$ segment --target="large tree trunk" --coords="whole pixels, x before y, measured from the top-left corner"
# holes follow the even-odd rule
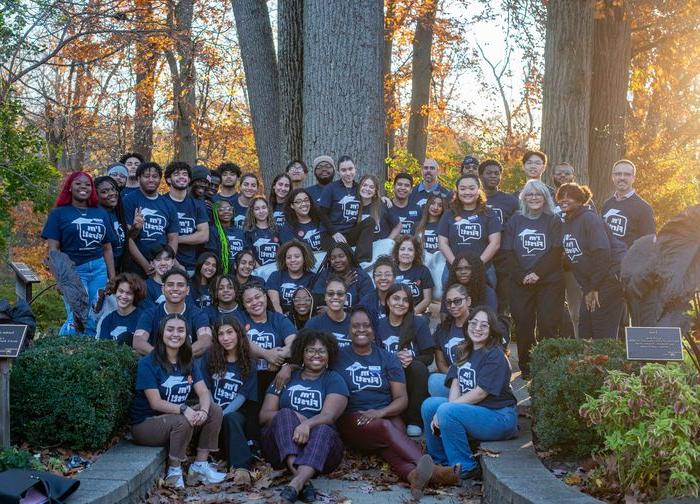
[[[412,85],[409,126],[408,130],[407,149],[421,164],[426,157],[427,141],[427,130],[429,118],[429,107],[430,89],[432,77],[432,62],[431,58],[433,35],[433,29],[437,8],[438,0],[424,0],[420,8],[420,14],[417,20],[413,44],[412,77]]]
[[[593,0],[550,0],[547,9],[545,56],[545,69],[543,89],[542,125],[541,142],[542,148],[549,157],[551,166],[564,161],[571,163],[574,167],[577,180],[581,183],[588,183],[588,155],[590,96],[593,44]]]
[[[337,2],[325,0],[306,0],[304,8],[304,158],[310,160],[319,155],[326,154],[337,158],[345,154],[352,156],[360,174],[372,173],[384,180],[384,124],[383,64],[384,30],[382,0],[360,0]]]
[[[280,117],[281,151],[281,163],[285,164],[294,159],[302,159],[303,153],[303,104],[302,100],[303,88],[303,0],[279,0],[278,5],[278,55],[279,77]]]
[[[280,160],[280,119],[278,70],[268,10],[265,0],[232,0],[233,9],[246,80],[246,85],[252,118],[257,153],[261,172],[266,187],[268,187],[275,175],[281,171]]]
[[[150,160],[153,147],[153,132],[154,112],[155,74],[157,59],[156,49],[150,42],[147,36],[136,43],[136,55],[134,66],[136,82],[134,90],[135,94],[134,126],[133,133],[133,150],[143,155],[145,159]],[[152,3],[148,0],[136,0],[137,14],[145,28],[152,26],[153,20],[153,12]]]
[[[396,108],[395,85],[392,72],[393,41],[396,28],[396,0],[386,0],[386,7],[384,37],[383,72],[384,92],[384,104],[386,116],[385,136],[386,148],[388,156],[394,155],[396,136],[396,118],[397,112]]]
[[[628,2],[605,0],[605,15],[596,18],[594,29],[594,45],[592,75],[592,87],[596,90],[591,93],[589,139],[589,183],[598,204],[602,203],[611,193],[611,168],[613,163],[624,156],[624,128],[631,57],[631,30],[630,21],[625,6]]]

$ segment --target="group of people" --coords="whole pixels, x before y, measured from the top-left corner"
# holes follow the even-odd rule
[[[522,158],[528,181],[513,195],[499,190],[503,168],[497,160],[467,156],[451,191],[439,182],[439,163],[426,158],[419,182],[405,172],[393,177],[393,197],[382,195],[380,180],[370,174],[359,177],[352,158],[320,156],[311,163],[316,185],[304,186],[309,170],[303,161],[293,161],[273,180],[267,197],[261,195],[259,177],[227,161],[214,170],[175,161],[164,167],[129,152],[97,179],[82,171],[69,174],[42,231],[50,249],[67,254],[84,286],[91,309],[86,321],[77,321],[69,303],[60,335],[82,333],[130,345],[140,356],[130,422],[136,443],[169,447],[168,484],[220,483],[226,476],[209,463],[210,452],[221,450],[230,469],[249,470],[256,453],[293,476],[280,495],[285,501],[314,500],[313,475],[333,471],[342,460],[344,447],[380,453],[398,476],[419,493],[427,483],[450,485],[481,475],[469,441],[506,439],[517,434],[517,405],[510,387],[511,368],[503,348],[514,323],[520,371],[528,378],[530,349],[537,339],[558,337],[615,338],[623,321],[624,300],[619,279],[620,260],[638,237],[655,232],[652,208],[634,192],[635,166],[630,160],[619,160],[611,169],[616,192],[597,214],[589,188],[575,183],[572,165],[555,165],[552,174],[556,189],[540,180],[548,164],[545,153],[530,150]],[[193,434],[198,434],[196,457],[185,478],[180,467]],[[425,433],[427,453],[412,439]],[[169,191],[158,193],[164,178]]]

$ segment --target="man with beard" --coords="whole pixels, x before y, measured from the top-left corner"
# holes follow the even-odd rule
[[[139,190],[128,195],[124,200],[124,214],[129,229],[135,228],[141,230],[135,237],[130,231],[129,245],[132,261],[131,270],[144,278],[153,273],[153,268],[147,259],[149,249],[155,243],[170,245],[173,250],[177,252],[179,227],[176,209],[170,200],[157,193],[162,176],[162,167],[154,162],[140,164],[136,171],[136,175],[139,185]]]
[[[190,167],[187,163],[175,161],[169,164],[165,171],[165,178],[170,190],[165,196],[173,205],[177,212],[179,226],[178,237],[178,245],[176,260],[191,276],[194,271],[199,250],[209,240],[209,227],[207,211],[203,199],[192,197],[196,193],[203,196],[209,181],[203,180],[208,183],[206,187],[195,190],[194,179],[192,182],[192,195],[187,192],[192,174]],[[209,173],[206,169],[198,166],[199,171]]]
[[[479,167],[480,163],[478,158],[472,154],[466,156],[463,160],[461,164],[461,174],[465,174],[470,173],[478,176]]]
[[[307,190],[318,205],[320,202],[321,194],[326,186],[333,181],[335,173],[335,164],[333,158],[325,155],[321,155],[314,159],[313,162],[314,175],[317,181],[317,184],[308,187]]]
[[[122,163],[116,163],[109,166],[106,174],[110,177],[116,182],[118,187],[119,193],[125,188],[128,177],[128,170]]]
[[[119,159],[119,163],[123,164],[127,168],[128,176],[125,186],[120,193],[123,200],[130,194],[139,191],[139,182],[136,173],[139,166],[145,162],[143,156],[135,152],[125,154]]]
[[[437,161],[433,159],[425,159],[422,168],[423,179],[418,185],[414,187],[409,198],[410,202],[422,210],[430,194],[434,194],[451,201],[452,193],[438,182],[439,167]]]
[[[211,199],[215,202],[224,199],[228,201],[233,207],[235,199],[237,201],[238,194],[236,191],[236,187],[241,176],[241,168],[236,164],[232,162],[222,162],[217,168],[221,178],[221,185],[218,194]]]

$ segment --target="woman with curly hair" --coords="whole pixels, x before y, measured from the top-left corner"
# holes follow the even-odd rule
[[[283,243],[293,239],[299,240],[307,244],[314,253],[320,252],[329,247],[333,241],[328,234],[328,218],[322,215],[311,194],[307,189],[301,188],[292,191],[286,200],[284,208],[285,222],[280,229],[280,239]]]
[[[313,254],[303,242],[292,240],[284,243],[280,248],[276,260],[277,270],[271,273],[266,283],[270,300],[275,311],[282,313],[288,313],[291,309],[293,293],[300,287],[311,287],[314,279],[314,274],[311,270],[315,262]]]
[[[201,359],[201,367],[205,381],[211,393],[214,403],[220,406],[223,411],[222,433],[220,444],[224,449],[229,468],[249,469],[253,459],[246,433],[246,425],[257,421],[254,414],[255,408],[245,408],[247,401],[257,402],[257,377],[250,353],[250,343],[241,322],[232,314],[224,314],[215,321],[213,342],[210,349]]]
[[[273,382],[268,389],[260,413],[260,420],[263,425],[262,450],[265,457],[276,468],[287,468],[294,475],[289,484],[282,489],[281,498],[291,503],[299,499],[305,502],[315,501],[315,490],[309,481],[318,473],[325,474],[333,471],[342,461],[344,447],[334,423],[344,411],[348,402],[349,391],[344,379],[335,371],[328,368],[334,364],[338,351],[336,340],[327,333],[304,329],[299,332],[293,344],[290,361],[301,367],[292,373],[288,382],[279,391]]]

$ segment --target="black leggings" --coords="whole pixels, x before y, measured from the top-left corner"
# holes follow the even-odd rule
[[[416,425],[422,427],[421,406],[424,400],[429,397],[428,386],[428,377],[429,373],[425,364],[415,358],[408,367],[404,368],[408,398],[408,406],[402,417],[404,421],[407,425]]]
[[[374,238],[374,229],[376,225],[374,218],[370,217],[358,222],[350,229],[342,233],[347,242],[350,246],[355,246],[355,257],[358,262],[364,262],[372,260],[372,245]],[[322,235],[322,248],[327,251],[331,249],[335,242],[329,233]]]

